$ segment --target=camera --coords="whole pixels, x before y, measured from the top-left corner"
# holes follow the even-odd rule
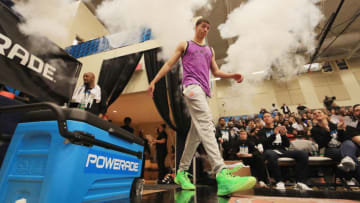
[[[324,100],[323,101],[324,104],[327,109],[330,110],[333,104],[336,99],[336,98],[335,96],[331,97],[325,96]]]

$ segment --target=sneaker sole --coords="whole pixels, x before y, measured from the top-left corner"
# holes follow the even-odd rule
[[[217,195],[222,196],[228,195],[232,193],[237,192],[243,191],[251,189],[255,186],[256,182],[256,178],[252,177],[249,177],[248,181],[244,184],[240,184],[240,183],[236,185],[232,188],[233,189],[226,192],[219,192],[218,190]]]

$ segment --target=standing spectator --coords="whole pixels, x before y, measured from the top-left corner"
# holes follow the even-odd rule
[[[240,130],[235,127],[234,126],[233,121],[228,121],[228,140],[223,140],[222,146],[224,150],[223,152],[223,156],[224,160],[234,160],[236,157],[236,152],[238,151],[238,147],[236,145],[239,139],[239,135],[238,133],[239,131]]]
[[[270,113],[265,113],[264,115],[265,127],[258,132],[258,136],[264,148],[264,152],[265,160],[267,160],[269,169],[272,175],[276,181],[276,189],[281,190],[285,190],[285,186],[279,165],[278,164],[278,158],[283,157],[287,157],[296,159],[296,176],[297,182],[295,186],[296,189],[305,190],[313,190],[304,183],[307,178],[308,156],[307,152],[297,150],[291,151],[286,150],[290,145],[289,139],[286,134],[287,132],[285,126],[280,126],[274,127],[273,119]]]
[[[146,160],[149,156],[150,152],[150,150],[149,143],[147,139],[145,138],[144,131],[142,128],[139,132],[139,136],[144,142],[144,156]]]
[[[271,112],[274,117],[279,111],[276,106],[275,103],[272,103]]]
[[[306,113],[307,107],[303,105],[299,104],[298,103],[297,110],[299,115],[303,114],[301,113]]]
[[[225,138],[226,141],[227,140],[229,139],[229,133],[228,129],[226,125],[225,119],[222,117],[221,116],[218,120],[218,124],[216,128],[216,132],[215,135],[218,142],[218,143],[222,144]]]
[[[156,140],[155,140],[152,142],[156,144],[156,154],[158,167],[159,171],[158,176],[158,182],[159,184],[163,184],[164,183],[163,180],[167,172],[165,165],[165,160],[167,153],[167,134],[165,130],[166,126],[165,124],[161,124],[159,128],[157,130],[158,135]]]
[[[125,117],[124,120],[124,125],[122,126],[121,127],[131,133],[134,133],[134,129],[130,126],[132,121],[133,120],[129,117]]]
[[[91,72],[88,72],[83,74],[83,80],[84,84],[75,89],[74,93],[72,97],[71,105],[75,104],[80,108],[99,116],[101,118],[102,118],[106,111],[106,96],[105,92],[101,90],[100,86],[96,85],[95,82],[95,74]]]
[[[285,104],[284,103],[281,107],[282,110],[284,114],[290,114],[291,112],[290,108]]]
[[[150,155],[150,150],[148,142],[147,138],[146,140],[145,138],[143,129],[142,128],[139,132],[139,136],[144,142],[144,152],[142,162],[142,166],[141,177],[144,178],[145,161]]]

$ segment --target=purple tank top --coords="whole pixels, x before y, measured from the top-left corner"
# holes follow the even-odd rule
[[[187,86],[193,84],[198,84],[209,97],[211,96],[210,92],[209,81],[209,73],[211,65],[212,56],[212,52],[210,47],[205,45],[200,45],[192,41],[188,41],[188,46],[183,56],[182,55],[183,74],[182,85]]]

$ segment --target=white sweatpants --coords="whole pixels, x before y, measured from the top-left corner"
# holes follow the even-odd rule
[[[213,171],[217,173],[223,168],[225,167],[224,161],[220,153],[218,145],[216,140],[215,133],[215,127],[212,121],[212,115],[208,104],[207,97],[205,93],[199,85],[190,85],[185,88],[183,92],[185,97],[185,101],[191,116],[191,126],[187,136],[183,154],[180,161],[179,170],[188,170],[195,153],[201,142],[208,156]]]

